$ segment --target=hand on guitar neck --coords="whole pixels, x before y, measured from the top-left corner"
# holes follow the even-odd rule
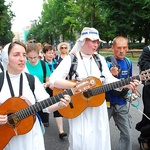
[[[129,82],[131,83],[127,85],[122,87],[123,88],[127,88],[134,91],[137,87],[138,86],[140,81],[135,79],[133,82]]]

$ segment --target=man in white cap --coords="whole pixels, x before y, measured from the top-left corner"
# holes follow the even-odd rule
[[[80,114],[76,117],[75,118],[69,119],[69,150],[111,150],[110,141],[110,137],[109,124],[107,110],[106,101],[104,101],[100,106],[96,107],[88,107]],[[85,27],[82,31],[80,37],[77,41],[70,53],[76,53],[76,56],[78,60],[78,63],[76,71],[78,75],[76,79],[74,74],[71,79],[77,80],[81,80],[87,78],[85,77],[93,76],[99,79],[103,84],[110,83],[114,81],[118,81],[119,80],[114,77],[113,77],[108,68],[105,60],[103,56],[99,56],[102,66],[102,71],[99,69],[97,64],[93,57],[93,56],[97,49],[100,42],[102,41],[99,36],[99,32],[94,28]],[[58,88],[67,89],[75,86],[76,83],[65,80],[67,76],[69,73],[71,65],[71,57],[68,55],[63,59],[59,65],[51,75],[50,78],[51,85]],[[138,81],[135,81],[126,87],[134,88],[138,85]],[[79,105],[81,105],[80,100],[79,98]]]

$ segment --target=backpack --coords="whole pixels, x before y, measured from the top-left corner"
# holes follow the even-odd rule
[[[71,58],[71,65],[70,70],[68,75],[68,79],[71,80],[73,75],[75,74],[75,78],[79,77],[78,76],[78,73],[76,71],[78,63],[78,60],[75,53],[70,53],[69,55]],[[98,66],[99,70],[102,72],[102,66],[101,61],[99,55],[100,54],[94,54],[93,57],[95,61]]]
[[[42,82],[45,82],[46,76],[46,62],[42,60],[40,60],[42,67],[43,73],[43,77],[44,81]],[[46,89],[47,93],[51,96],[53,95],[52,92],[52,91],[48,86]]]
[[[115,56],[110,56],[112,55],[108,56],[104,59],[107,59],[105,60],[111,63],[113,67],[114,66],[115,66],[119,68],[120,70],[120,67],[117,62],[117,60],[113,57]],[[131,64],[131,61],[126,57],[124,57],[128,67],[128,77],[130,73]]]
[[[43,77],[44,81],[42,82],[45,82],[46,76],[46,66],[45,62],[46,61],[40,60],[42,66],[43,72]]]

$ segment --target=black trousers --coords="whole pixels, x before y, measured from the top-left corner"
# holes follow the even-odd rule
[[[141,133],[140,137],[144,138],[148,138],[149,140],[150,136],[150,120],[143,115],[142,118],[142,119],[138,124],[137,122],[136,128],[137,130],[141,132]],[[144,85],[142,93],[143,104],[144,108],[143,113],[147,115],[149,118],[150,116],[150,85]]]
[[[41,118],[43,123],[48,124],[49,124],[49,113],[46,113],[42,111],[39,111],[38,113]]]

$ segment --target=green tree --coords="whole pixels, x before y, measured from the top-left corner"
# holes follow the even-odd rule
[[[122,0],[118,0],[112,1],[107,0],[103,1],[103,11],[108,10],[105,21],[109,24],[109,31],[113,33],[111,34],[116,36],[118,35],[122,35],[127,37],[133,40],[133,41],[137,41],[137,40],[141,41],[143,36],[147,42],[149,37],[150,32],[149,27],[150,9],[149,5],[150,1],[146,0],[125,0],[127,1]]]
[[[79,8],[74,1],[74,0],[67,1],[65,0],[48,0],[48,2],[43,4],[43,9],[39,23],[33,25],[31,30],[30,30],[28,38],[35,33],[36,33],[35,38],[37,34],[39,36],[41,40],[39,41],[44,42],[48,42],[52,44],[54,44],[54,40],[56,40],[58,44],[60,41],[60,36],[61,36],[63,41],[75,40],[75,32],[79,27],[80,25],[77,18],[78,18],[79,14]]]
[[[97,0],[93,1],[85,0],[49,0],[43,4],[43,9],[41,17],[38,22],[34,24],[30,32],[29,33],[41,41],[46,42],[53,44],[55,39],[58,44],[61,35],[63,41],[70,40],[75,40],[76,35],[80,33],[83,28],[87,26],[91,27],[95,27],[99,32],[102,39],[107,42],[111,41],[114,37],[118,35],[122,35],[128,37],[131,41],[135,42],[136,41],[140,41],[145,37],[145,43],[150,42],[150,20],[149,22],[150,14],[150,0],[116,0],[112,1],[108,0]]]
[[[14,15],[12,11],[10,10],[11,4],[11,3],[7,5],[5,5],[5,1],[3,0],[1,0],[0,3],[0,40],[3,45],[4,45],[12,41],[12,39],[14,36],[14,35],[11,30],[11,24],[12,26],[11,20],[12,20]]]

